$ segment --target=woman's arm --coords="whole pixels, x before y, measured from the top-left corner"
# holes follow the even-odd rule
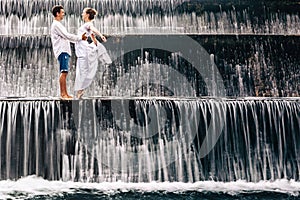
[[[93,26],[91,24],[90,29],[92,32],[93,33],[100,36],[104,43],[105,41],[106,43],[106,37],[102,35],[104,34],[99,33],[101,32]],[[93,41],[96,40],[95,35],[91,34],[92,39]],[[94,36],[94,40],[93,38]]]

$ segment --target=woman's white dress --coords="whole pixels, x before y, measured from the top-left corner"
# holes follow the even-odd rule
[[[98,65],[98,63],[99,59],[102,64],[110,64],[112,63],[111,59],[107,53],[107,51],[105,47],[99,42],[98,41],[97,47],[93,42],[89,44],[88,41],[82,40],[75,44],[75,52],[77,57],[76,68],[76,74],[74,90],[76,91],[85,89],[86,88],[90,85],[94,78],[97,71]],[[82,34],[86,33],[86,36],[90,36],[92,32],[90,29],[91,26],[93,26],[92,22],[88,22],[84,24],[78,29],[78,35],[82,35]]]

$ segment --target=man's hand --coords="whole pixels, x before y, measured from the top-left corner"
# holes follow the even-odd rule
[[[82,40],[87,40],[87,37],[85,32],[82,36]]]
[[[97,46],[97,40],[94,34],[92,32],[91,37],[91,38],[95,45]]]

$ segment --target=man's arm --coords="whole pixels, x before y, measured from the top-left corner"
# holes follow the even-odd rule
[[[83,35],[82,37],[74,34],[69,33],[63,25],[59,24],[58,26],[58,23],[55,29],[56,33],[61,37],[68,40],[73,43],[75,43],[83,39]]]

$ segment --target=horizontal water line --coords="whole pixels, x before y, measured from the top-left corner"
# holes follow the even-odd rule
[[[191,35],[200,36],[276,36],[284,36],[299,37],[300,35],[300,34],[275,34],[257,33],[259,34],[251,33],[197,33],[193,32],[183,33],[162,32],[158,33],[148,33],[138,32],[136,33],[129,33],[111,34],[107,34],[103,33],[108,37],[112,37],[116,36],[120,37],[131,36],[142,36],[144,35],[149,36],[154,35],[152,36],[159,35],[180,35],[187,36]],[[11,38],[24,37],[50,37],[50,35],[48,34],[13,34],[15,35],[0,34],[0,38],[7,37]]]
[[[171,100],[180,101],[196,101],[200,100],[233,101],[300,101],[300,97],[216,97],[212,96],[190,97],[183,97],[161,96],[148,96],[150,97],[145,96],[141,97],[127,96],[91,96],[87,97],[84,97],[79,101],[84,100],[99,100],[103,101],[124,100],[138,100],[163,101],[168,100],[173,101]],[[16,96],[2,96],[1,98],[0,96],[0,101],[8,101],[12,102],[16,101],[64,101],[62,102],[78,101],[78,99],[64,100],[63,100],[59,97],[49,96],[34,97]]]

